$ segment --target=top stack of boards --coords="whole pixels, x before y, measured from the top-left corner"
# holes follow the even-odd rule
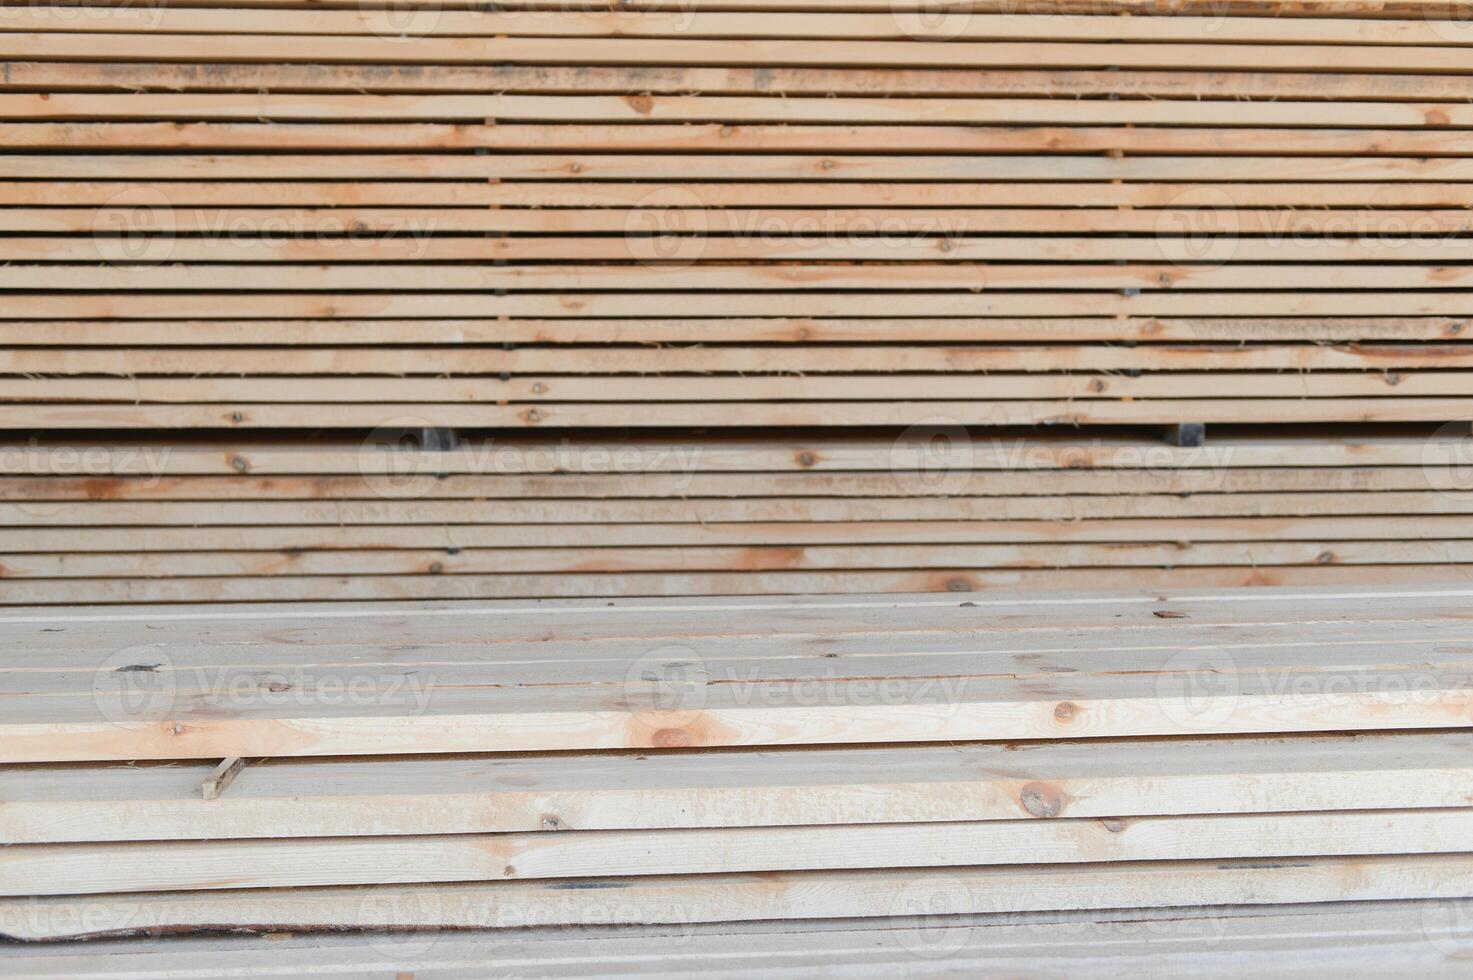
[[[1473,568],[1473,0],[1220,3],[1121,0],[1025,6],[999,0],[512,0],[109,1],[0,6],[0,604],[735,594],[1464,581]],[[551,462],[502,473],[499,451]]]
[[[933,418],[960,425],[1445,422],[1470,416],[1473,189],[1473,31],[1467,3],[1148,4],[1127,0],[1019,13],[1016,5],[908,0],[700,0],[603,4],[350,3],[235,0],[195,5],[28,5],[0,9],[0,428],[10,430],[372,429],[390,422],[465,429],[696,426],[902,426]]]

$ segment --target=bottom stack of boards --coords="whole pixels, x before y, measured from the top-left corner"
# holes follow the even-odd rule
[[[1161,909],[1371,901],[1418,901],[1434,956],[1451,943],[1434,919],[1473,891],[1473,590],[1447,586],[1392,590],[1259,590],[978,597],[934,595],[595,601],[41,608],[0,615],[0,680],[9,704],[0,729],[0,934],[19,941],[169,934],[349,930],[435,942],[444,956],[484,940],[439,931],[637,924],[685,937],[696,955],[736,955],[710,924],[791,921],[845,956],[842,920],[1117,910],[1179,922]],[[964,932],[910,929],[906,955],[979,955]],[[1255,942],[1281,946],[1283,920],[1262,921]],[[1350,931],[1361,911],[1335,910]]]

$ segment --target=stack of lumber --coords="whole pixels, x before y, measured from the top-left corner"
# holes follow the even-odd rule
[[[1461,579],[1468,569],[1473,296],[1473,37],[1466,2],[1060,3],[1038,12],[991,0],[725,0],[475,4],[192,0],[182,5],[32,3],[0,8],[0,435],[0,603],[466,598],[1310,584]],[[510,434],[604,452],[604,463],[485,465]],[[359,445],[407,431],[463,447],[430,460],[366,462]],[[1201,424],[1232,452],[1151,456],[1163,427]],[[967,442],[962,462],[892,447],[917,425]],[[990,449],[1002,429],[1025,461]],[[1364,439],[1356,426],[1407,427]]]
[[[935,415],[966,425],[1353,422],[1440,422],[1469,417],[1470,366],[1473,44],[1464,4],[1090,4],[1091,13],[1023,14],[913,0],[704,0],[551,10],[538,3],[369,6],[223,0],[192,6],[30,4],[0,8],[0,426],[17,429],[368,429],[407,415],[455,428],[904,425]]]
[[[1203,447],[1174,447],[1138,433],[1046,435],[918,429],[896,437],[736,438],[694,437],[623,441],[469,439],[451,451],[422,451],[347,440],[47,441],[0,453],[0,601],[8,604],[954,591],[1253,585],[1302,585],[1467,580],[1473,557],[1473,440],[1462,432],[1362,433],[1352,437],[1216,432]]]
[[[1459,898],[1473,894],[1473,637],[1467,588],[1264,590],[962,600],[944,596],[149,608],[9,611],[0,617],[0,762],[0,934],[27,940],[204,930],[441,929],[641,923],[683,929],[704,923]],[[1444,919],[1423,918],[1431,944],[1458,939]],[[935,952],[979,950],[943,937]]]

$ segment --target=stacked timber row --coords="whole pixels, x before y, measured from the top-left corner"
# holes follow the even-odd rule
[[[1264,434],[1214,435],[1204,447],[1176,447],[1137,435],[1034,435],[921,428],[899,438],[689,438],[568,441],[476,439],[444,451],[395,449],[389,443],[334,440],[291,443],[236,438],[189,443],[121,440],[105,447],[72,441],[30,445],[0,456],[0,597],[13,604],[51,603],[942,591],[1444,581],[1466,579],[1473,564],[1473,465],[1466,434],[1367,434],[1331,439]]]
[[[1155,6],[1127,1],[1044,15],[907,0],[704,0],[551,10],[535,4],[370,6],[248,1],[190,6],[0,7],[0,431],[48,437],[21,450],[26,459],[69,441],[125,452],[135,438],[174,448],[209,465],[152,488],[110,469],[73,482],[48,462],[0,474],[6,521],[4,602],[895,590],[1113,582],[1158,582],[1175,565],[1206,582],[1333,582],[1363,574],[1460,574],[1468,532],[1464,499],[1446,493],[1472,416],[1473,34],[1463,4]],[[1186,467],[1065,478],[1024,468],[957,491],[890,492],[871,479],[778,462],[700,478],[681,495],[660,469],[624,471],[615,479],[490,480],[461,466],[423,499],[386,503],[335,467],[334,454],[373,433],[454,429],[467,441],[515,432],[716,453],[712,429],[819,445],[861,428],[882,444],[917,424],[985,441],[994,427],[1056,427],[1087,449],[1101,426],[1133,426],[1142,445],[1166,424],[1285,426],[1305,455],[1243,464],[1209,496]],[[292,470],[220,469],[245,435],[293,452]],[[1406,425],[1398,452],[1362,454],[1351,425]],[[1104,536],[993,534],[1003,523],[1077,520]],[[1291,535],[1229,519],[1313,519],[1317,530]],[[1419,443],[1441,429],[1429,487]],[[1413,522],[1415,541],[1365,531]]]
[[[471,928],[637,923],[680,927],[709,922],[1394,899],[1450,900],[1473,893],[1469,590],[1442,589],[957,599],[943,596],[814,600],[667,600],[383,606],[134,607],[113,612],[12,611],[0,620],[0,662],[10,702],[0,724],[0,867],[0,934],[28,940],[156,931]],[[1431,907],[1423,942],[1457,944],[1456,907]],[[921,929],[913,956],[949,955]]]

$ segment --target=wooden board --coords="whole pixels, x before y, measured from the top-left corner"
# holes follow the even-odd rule
[[[0,768],[0,840],[7,844],[51,844],[108,841],[322,837],[842,825],[1256,812],[1260,813],[1466,806],[1472,804],[1466,732],[1289,738],[999,744],[651,755],[535,756],[330,760],[269,760],[249,765],[218,800],[200,798],[210,764],[37,767]]]
[[[529,882],[155,894],[142,902],[135,896],[0,899],[0,934],[31,939],[177,930],[207,924],[214,928],[280,931],[311,927],[489,928],[637,922],[656,925],[911,914],[921,909],[951,913],[1016,912],[1043,909],[1105,909],[1422,898],[1449,899],[1467,896],[1473,862],[1466,854],[1395,857],[1311,858],[1277,861],[1131,863],[894,871],[826,872],[610,879],[606,888],[568,888],[565,882]]]
[[[393,631],[324,614],[218,609],[215,622],[261,615],[300,616],[310,631],[330,624],[349,645],[350,656],[303,666],[289,635],[257,629],[249,634],[255,665],[242,663],[236,647],[211,643],[209,629],[185,615],[183,645],[165,644],[149,623],[175,621],[167,610],[80,618],[109,624],[103,649],[81,651],[76,634],[61,641],[80,670],[55,659],[40,668],[26,651],[72,623],[67,612],[0,617],[12,659],[3,679],[12,696],[0,728],[0,761],[21,762],[715,746],[1238,733],[1464,727],[1470,723],[1468,628],[1455,612],[1422,614],[1418,631],[1398,622],[1369,625],[1352,613],[1314,627],[1241,635],[1226,626],[1195,631],[1192,647],[1152,641],[1149,627],[1132,636],[1114,624],[1108,606],[1059,599],[1056,609],[1091,617],[1094,633],[1072,627],[1066,644],[1013,637],[1016,628],[979,615],[957,631],[822,642],[687,637],[677,625],[682,617],[699,620],[708,632],[718,609],[749,622],[755,611],[738,602],[670,607],[672,618],[655,636],[600,643],[597,653],[553,659],[529,649],[465,646],[471,636],[493,635],[500,618],[519,624],[545,616],[549,625],[578,607],[490,605],[472,611],[456,651],[405,661]],[[853,603],[812,599],[794,607],[824,615]],[[1465,594],[1450,588],[1425,594],[1445,602]],[[271,662],[269,650],[279,644],[287,659]],[[951,600],[958,611],[982,609],[964,600]],[[1122,609],[1159,599],[1122,599]]]
[[[203,978],[278,976],[285,972],[396,970],[431,980],[464,980],[492,960],[543,977],[668,977],[697,969],[702,975],[737,980],[755,970],[788,980],[831,966],[855,977],[938,976],[1012,977],[1021,972],[1066,973],[1084,968],[1145,973],[1154,969],[1215,978],[1237,977],[1246,969],[1296,976],[1331,970],[1345,977],[1375,977],[1399,970],[1416,970],[1419,976],[1458,977],[1466,938],[1456,928],[1455,899],[1297,905],[1134,910],[1127,916],[1100,911],[935,916],[767,923],[686,924],[676,927],[586,927],[573,936],[557,928],[519,930],[514,939],[503,932],[378,934],[179,937],[13,947],[4,951],[11,975],[29,980],[62,977],[116,980],[146,972],[186,974]]]
[[[610,877],[849,869],[957,867],[1111,862],[1303,858],[1307,856],[1446,854],[1470,848],[1473,810],[1393,810],[1363,813],[1110,818],[850,826],[506,834],[107,844],[31,845],[0,850],[0,897],[175,892],[218,889],[435,884],[445,882],[591,878],[591,888]]]

